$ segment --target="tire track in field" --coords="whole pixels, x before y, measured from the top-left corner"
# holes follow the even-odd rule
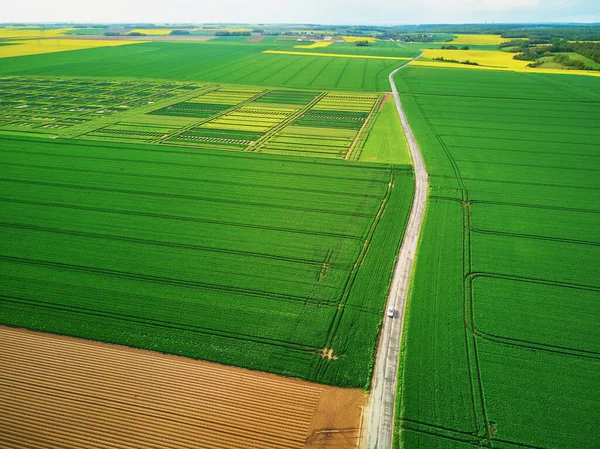
[[[271,226],[240,223],[222,220],[214,220],[196,217],[183,216],[136,211],[94,207],[60,203],[37,201],[32,201],[0,197],[0,202],[4,202],[69,209],[87,211],[124,215],[142,216],[152,218],[198,223],[203,223],[220,225],[243,228],[267,230],[294,234],[298,233],[307,235],[349,239],[362,241],[362,236],[349,234],[313,231],[302,229],[288,228],[277,226]]]
[[[134,159],[110,157],[90,156],[79,154],[63,154],[34,151],[7,149],[3,148],[2,150],[10,153],[29,154],[62,158],[84,159],[105,161],[122,162],[129,162],[137,164],[147,164],[161,167],[168,166],[191,168],[208,171],[213,170],[225,172],[238,172],[271,176],[272,175],[295,177],[300,177],[314,179],[321,179],[359,182],[364,179],[363,175],[366,170],[370,171],[387,173],[388,169],[384,166],[368,167],[358,166],[350,167],[358,170],[363,173],[356,177],[350,177],[310,172],[291,172],[281,171],[281,165],[279,165],[272,170],[241,168],[220,165],[218,166],[207,164],[181,163],[166,161],[156,161],[144,159]],[[289,161],[290,165],[324,166],[329,167],[337,165],[334,161],[329,161],[320,163],[311,161],[296,161]],[[166,154],[173,153],[193,155],[198,156],[198,153],[193,153],[178,151],[165,151],[146,149],[140,151],[161,153]],[[229,157],[236,158],[243,157],[244,152],[230,152],[235,155],[229,155]],[[80,141],[73,141],[80,146],[86,146]],[[219,154],[220,159],[228,156],[227,154]],[[96,145],[89,145],[95,148],[101,147],[95,141]],[[65,142],[61,141],[61,146],[66,146]],[[262,160],[269,160],[265,156]],[[281,164],[280,160],[275,160],[277,161]]]
[[[330,215],[336,215],[354,217],[359,216],[365,218],[371,218],[371,214],[365,213],[338,211],[333,211],[329,209],[273,204],[257,202],[228,199],[222,199],[211,197],[205,197],[197,195],[192,195],[169,193],[155,191],[123,189],[86,185],[28,180],[24,179],[4,178],[0,178],[0,182],[5,182],[18,184],[37,185],[70,189],[84,190],[115,193],[119,193],[149,197],[160,197],[190,200],[201,202],[202,201],[213,203],[231,204],[245,206],[255,206],[263,208],[273,209],[294,210],[302,212],[312,212]]]
[[[287,185],[283,186],[268,184],[238,182],[226,180],[214,180],[198,178],[193,178],[181,176],[171,176],[154,174],[126,173],[120,172],[118,176],[148,179],[160,179],[191,182],[203,184],[212,184],[220,186],[225,185],[240,187],[276,189],[279,191],[284,191],[312,193],[335,196],[365,198],[363,197],[378,199],[379,196],[367,192],[361,193],[342,191],[331,191],[320,189],[305,188]],[[30,164],[9,162],[0,161],[0,165],[20,167],[27,167],[52,170],[61,171],[107,175],[115,175],[115,171],[84,169],[78,169],[71,167],[59,167],[47,165]]]

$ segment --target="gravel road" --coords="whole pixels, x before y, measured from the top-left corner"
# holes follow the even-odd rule
[[[391,449],[393,439],[395,403],[399,356],[404,318],[404,312],[412,267],[424,214],[428,185],[428,178],[421,153],[402,106],[393,78],[397,71],[407,66],[405,65],[391,72],[389,79],[394,99],[409,147],[413,162],[416,182],[415,194],[411,211],[396,264],[388,298],[388,307],[393,307],[397,310],[395,318],[384,317],[376,359],[371,393],[369,415],[366,424],[366,448],[371,449]],[[421,52],[414,60],[422,56]]]

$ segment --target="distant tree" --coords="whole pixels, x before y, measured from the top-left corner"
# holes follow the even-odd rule
[[[106,36],[119,36],[122,34],[118,32],[116,32],[108,31],[103,34]]]
[[[188,35],[191,33],[187,30],[183,30],[177,29],[176,30],[172,30],[170,33],[170,35]]]
[[[146,36],[146,34],[141,32],[130,32],[126,35],[131,36]]]
[[[358,40],[356,41],[355,42],[355,46],[363,47],[370,46],[370,42],[367,40]]]
[[[251,32],[249,31],[217,31],[216,33],[215,31],[215,36],[251,36]]]
[[[464,46],[459,49],[464,50],[469,50],[469,46],[465,46],[467,45]]]

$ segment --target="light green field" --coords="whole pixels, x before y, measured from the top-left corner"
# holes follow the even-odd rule
[[[359,158],[361,161],[372,162],[406,164],[411,164],[411,159],[408,150],[406,139],[403,132],[397,110],[393,100],[384,103],[376,118]]]

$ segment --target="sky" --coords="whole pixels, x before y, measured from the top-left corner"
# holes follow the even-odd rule
[[[389,25],[398,24],[466,23],[581,22],[600,22],[600,1],[596,0],[365,0],[150,0],[110,0],[94,1],[70,0],[21,0],[7,2],[2,8],[0,22],[41,22],[162,23],[294,23]]]

